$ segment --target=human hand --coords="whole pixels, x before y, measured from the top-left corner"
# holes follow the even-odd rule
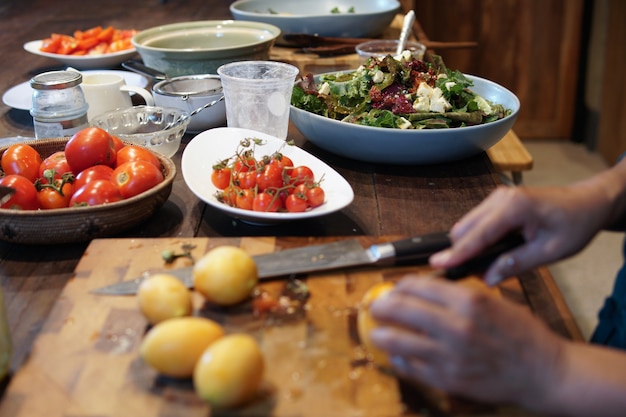
[[[564,341],[553,334],[526,309],[495,296],[485,290],[448,282],[438,278],[412,276],[403,279],[391,291],[372,303],[370,310],[374,318],[382,324],[370,333],[372,342],[390,355],[395,371],[402,376],[451,393],[478,400],[496,403],[510,402],[520,405],[539,404],[548,392],[546,385],[554,381],[560,367],[561,351]]]
[[[500,240],[507,234],[513,231],[518,231],[523,234],[526,243],[502,255],[492,263],[484,275],[484,280],[492,286],[504,279],[535,267],[562,259],[582,249],[601,228],[608,211],[607,205],[603,204],[606,199],[602,192],[586,184],[576,186],[540,188],[516,187],[499,187],[478,206],[461,219],[452,229],[450,233],[453,244],[450,248],[433,255],[430,259],[431,267],[444,269],[456,266],[480,254],[484,249]]]

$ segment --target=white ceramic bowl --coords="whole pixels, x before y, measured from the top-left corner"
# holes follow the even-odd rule
[[[151,28],[141,31],[132,38],[132,42],[141,56],[145,65],[164,73],[169,77],[196,74],[215,74],[218,67],[223,64],[238,60],[264,60],[269,59],[269,50],[280,34],[280,29],[270,24],[254,22],[241,22],[230,20],[221,21],[199,21],[175,23]]]
[[[446,129],[409,130],[363,126],[331,119],[291,106],[290,111],[290,120],[307,139],[316,145],[330,152],[352,159],[376,163],[408,165],[413,164],[431,164],[449,162],[473,156],[487,149],[499,141],[513,126],[520,108],[519,99],[510,91],[494,82],[470,75],[466,75],[474,84],[471,90],[492,102],[500,104],[511,110],[511,114],[500,120],[480,125]]]
[[[179,109],[154,106],[135,106],[129,108],[119,109],[96,116],[90,121],[91,125],[101,128],[123,140],[144,146],[167,157],[173,156],[180,146],[181,140],[189,123],[189,118],[168,129],[163,129],[167,124],[187,113]]]
[[[236,20],[256,21],[271,24],[279,27],[283,34],[302,33],[324,36],[363,37],[380,35],[390,24],[395,16],[400,10],[400,3],[396,0],[381,0],[359,1],[349,0],[315,1],[254,0],[238,0],[230,5],[230,12]]]
[[[223,95],[222,86],[219,76],[210,74],[201,74],[176,77],[160,81],[153,86],[152,91],[156,106],[177,108],[190,113],[206,104],[218,99]],[[226,114],[224,101],[220,102],[193,115],[187,128],[187,132],[200,132],[226,123]]]

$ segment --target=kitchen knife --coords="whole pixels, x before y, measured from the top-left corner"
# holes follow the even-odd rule
[[[14,188],[6,186],[0,186],[0,205],[4,204],[5,203],[14,195],[16,190]]]
[[[260,280],[304,273],[318,272],[358,266],[415,263],[426,263],[430,255],[450,246],[451,242],[447,233],[441,232],[380,244],[376,244],[364,249],[358,240],[344,240],[326,244],[313,245],[266,254],[254,256]],[[511,235],[492,247],[480,256],[456,268],[447,271],[444,275],[450,279],[458,279],[485,269],[497,256],[521,244],[524,240],[518,235]],[[105,295],[126,295],[135,294],[141,282],[151,274],[147,273],[135,279],[114,284],[90,291],[93,293]],[[190,289],[193,285],[192,272],[193,266],[189,267],[162,271],[176,276]]]

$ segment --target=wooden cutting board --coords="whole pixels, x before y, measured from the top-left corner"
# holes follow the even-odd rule
[[[190,380],[179,381],[159,376],[142,361],[138,354],[139,345],[148,327],[140,313],[134,296],[101,296],[90,294],[91,289],[133,278],[152,268],[164,267],[160,252],[166,249],[180,251],[182,244],[194,244],[193,256],[197,258],[213,247],[226,244],[240,246],[253,255],[309,244],[325,242],[333,239],[277,238],[166,238],[162,239],[101,239],[92,241],[76,269],[75,276],[66,286],[36,342],[26,363],[13,377],[0,406],[0,417],[16,417],[203,416],[212,415],[209,407],[196,396]],[[416,266],[326,273],[303,278],[311,292],[305,309],[294,315],[253,315],[251,302],[227,310],[205,305],[196,293],[196,315],[207,316],[221,323],[228,332],[248,332],[259,341],[266,363],[265,381],[259,399],[248,407],[227,413],[233,415],[252,416],[389,416],[448,415],[447,411],[460,409],[473,415],[493,415],[494,410],[449,399],[439,394],[401,384],[392,376],[369,364],[359,343],[355,328],[356,308],[365,291],[380,280],[395,280]],[[260,286],[271,294],[277,295],[285,285],[285,281],[266,281]],[[191,261],[180,257],[171,267],[188,265]],[[374,238],[360,238],[365,246],[375,242]],[[432,412],[420,414],[428,408]]]

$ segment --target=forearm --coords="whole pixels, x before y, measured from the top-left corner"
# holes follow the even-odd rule
[[[604,417],[618,416],[623,417],[626,409],[626,352],[608,348],[580,343],[568,343],[563,352],[565,356],[559,374],[545,381],[545,386],[543,391],[546,395],[541,399],[525,399],[525,406],[550,415],[577,417],[600,415]]]

